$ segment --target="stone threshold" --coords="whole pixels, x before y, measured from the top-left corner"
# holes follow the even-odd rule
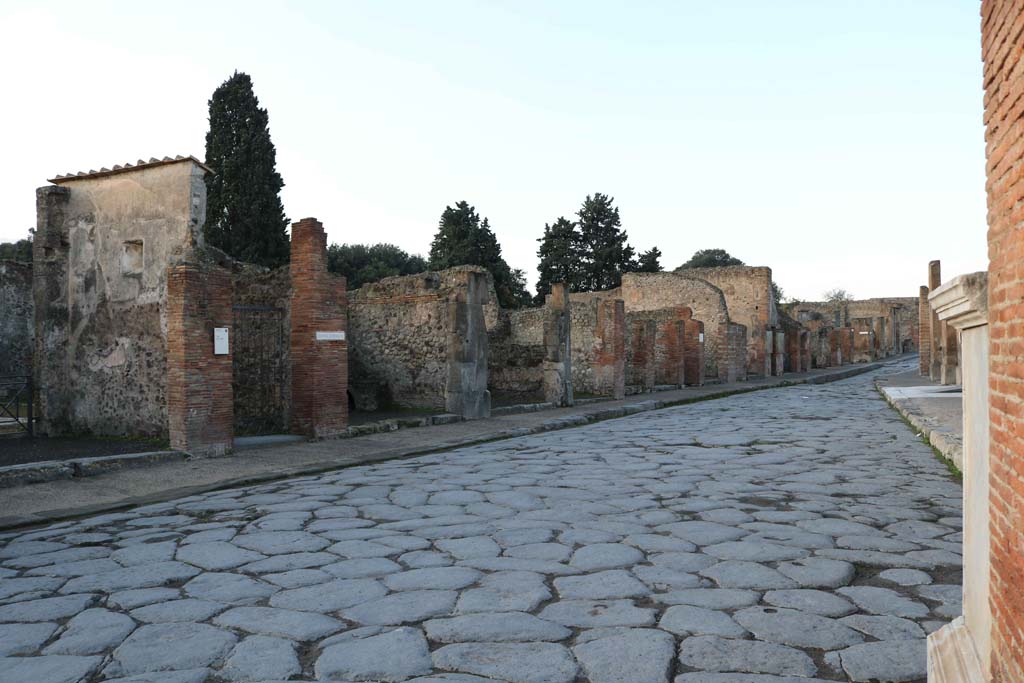
[[[487,419],[454,422],[427,430],[402,430],[357,436],[247,449],[229,456],[191,459],[178,451],[75,459],[82,471],[101,476],[83,475],[46,480],[26,478],[6,488],[8,501],[0,521],[0,529],[12,529],[45,524],[229,488],[269,482],[295,476],[310,475],[362,464],[418,456],[487,442],[575,427],[639,413],[761,390],[797,385],[833,382],[878,369],[889,362],[898,362],[906,356],[895,356],[880,362],[819,370],[787,376],[663,392],[664,398],[643,400],[583,399],[586,405],[549,410],[560,415],[541,416],[543,404],[522,404],[531,408],[516,414],[494,415]],[[73,503],[66,508],[42,508],[46,500]],[[27,468],[73,462],[65,461],[13,466]],[[517,420],[524,425],[505,427],[503,423]],[[455,435],[441,434],[445,430],[456,430]],[[89,460],[106,461],[94,465]]]

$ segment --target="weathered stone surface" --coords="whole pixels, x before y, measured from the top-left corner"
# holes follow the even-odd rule
[[[925,572],[913,569],[888,569],[879,573],[878,578],[903,586],[909,586],[931,584],[933,579]]]
[[[799,647],[805,647],[830,650],[860,643],[864,640],[860,634],[838,622],[825,617],[789,609],[765,607],[751,607],[738,611],[733,618],[745,628],[753,633],[757,639]]]
[[[832,593],[818,590],[806,589],[793,589],[787,590],[768,591],[763,597],[764,602],[777,607],[783,607],[830,617],[837,617],[847,615],[857,610],[854,604]]]
[[[0,624],[0,656],[17,655],[26,655],[34,653],[57,630],[57,623],[38,623]]]
[[[42,683],[78,683],[87,679],[92,672],[96,671],[102,662],[102,656],[79,656],[51,655],[38,657],[0,657],[0,673],[5,681]]]
[[[251,633],[283,637],[299,641],[308,641],[318,639],[342,629],[346,626],[336,619],[325,615],[268,607],[236,607],[213,618],[214,623],[221,626],[240,629]]]
[[[720,610],[734,609],[756,604],[760,598],[760,594],[754,591],[738,589],[698,588],[675,590],[659,595],[657,600],[668,605],[682,604]]]
[[[230,569],[251,562],[263,559],[265,555],[241,548],[231,543],[223,542],[208,542],[186,545],[179,548],[175,556],[177,560],[188,563],[207,570],[219,570]]]
[[[477,536],[479,537],[444,539],[437,542],[437,547],[458,559],[465,559],[477,557],[495,557],[500,554],[501,548],[497,543],[487,536]]]
[[[857,614],[845,617],[839,620],[843,624],[880,640],[893,640],[924,639],[926,634],[923,629],[916,623],[910,620],[892,616],[877,616]]]
[[[395,625],[418,622],[429,618],[449,615],[454,608],[458,593],[454,591],[432,590],[406,591],[394,594],[347,609],[342,612],[343,617],[361,624],[378,625]]]
[[[496,613],[465,615],[444,619],[435,619],[424,622],[424,628],[430,640],[446,643],[471,642],[535,642],[564,640],[573,633],[568,629],[552,622],[521,612]]]
[[[577,645],[573,651],[590,683],[667,683],[672,659],[675,653],[674,639],[667,634],[651,629],[628,629]]]
[[[96,603],[100,596],[93,594],[79,594],[73,595],[24,601],[0,606],[0,622],[38,622],[59,619],[75,615]]]
[[[189,579],[200,573],[199,569],[180,562],[166,561],[132,566],[91,576],[81,576],[71,579],[61,588],[61,592],[66,594],[101,591],[112,592],[128,589],[162,586],[167,583]]]
[[[853,580],[855,573],[855,566],[849,562],[812,557],[792,562],[779,564],[777,571],[805,587],[835,588],[846,585]]]
[[[302,669],[295,650],[295,646],[291,641],[272,637],[255,635],[247,637],[233,649],[220,672],[221,676],[231,681],[270,681],[274,679],[287,680],[292,676],[301,673]]]
[[[721,587],[725,588],[768,589],[785,589],[798,587],[796,582],[773,569],[765,565],[753,562],[737,561],[724,561],[698,572],[702,575],[712,579]]]
[[[866,683],[879,680],[895,682],[912,681],[926,677],[926,648],[923,640],[894,640],[866,643],[852,646],[839,652],[842,667],[852,681]]]
[[[614,600],[598,601],[576,600],[563,600],[548,605],[541,612],[539,617],[567,626],[590,628],[610,626],[649,626],[655,622],[655,610],[636,607],[632,600]]]
[[[561,577],[554,580],[555,589],[562,599],[601,599],[632,598],[645,596],[651,593],[649,588],[627,571],[621,570],[609,570],[578,576]]]
[[[432,663],[426,640],[419,630],[405,627],[393,630],[376,636],[339,643],[326,648],[316,662],[316,674],[320,679],[335,680],[354,680],[394,682],[405,680],[409,677],[431,672]]]
[[[661,529],[667,531],[673,535],[700,546],[704,546],[736,540],[748,535],[750,532],[741,529],[712,522],[698,521],[687,521],[664,525]]]
[[[782,645],[757,641],[726,639],[713,636],[695,636],[684,639],[679,649],[679,659],[682,664],[695,668],[718,672],[738,672],[788,675],[806,677],[816,674],[816,667],[810,657],[801,651]]]
[[[133,618],[146,623],[189,622],[202,622],[225,610],[228,606],[220,603],[192,598],[175,600],[152,604],[132,610],[130,614]]]
[[[644,560],[644,554],[634,547],[622,544],[610,543],[599,543],[582,547],[573,554],[569,565],[585,571],[628,567]]]
[[[573,683],[579,668],[566,647],[551,643],[468,643],[447,645],[433,652],[433,666],[443,670],[464,672],[516,683]]]
[[[432,568],[416,569],[399,573],[387,575],[383,580],[384,584],[393,591],[419,590],[449,590],[462,588],[477,582],[482,576],[479,571],[464,567],[446,567],[444,568]]]
[[[851,586],[838,589],[837,592],[853,601],[862,609],[870,613],[903,617],[920,618],[928,615],[929,610],[924,604],[911,600],[892,590],[884,588],[868,586]]]
[[[97,608],[85,610],[74,617],[67,623],[66,628],[58,640],[43,649],[43,654],[84,655],[98,654],[113,648],[124,640],[135,629],[135,622],[126,615]]]
[[[145,672],[203,668],[219,662],[233,647],[238,639],[231,633],[205,624],[183,623],[142,625],[124,641],[113,653],[113,661],[105,670],[108,676],[139,674]]]
[[[333,612],[378,598],[386,594],[387,590],[379,581],[372,579],[353,579],[351,580],[335,580],[306,587],[282,591],[273,595],[268,603],[272,606],[296,610],[318,612]]]
[[[232,540],[232,544],[267,555],[273,555],[302,552],[315,552],[325,548],[331,544],[322,538],[311,533],[299,531],[265,531],[238,535]]]
[[[738,624],[727,613],[689,605],[680,605],[667,608],[658,624],[659,628],[678,635],[713,635],[728,638],[743,638],[748,632]]]
[[[456,611],[460,613],[485,612],[530,611],[534,609],[542,602],[551,598],[551,594],[544,582],[544,577],[537,573],[522,571],[499,571],[485,576],[481,581],[481,587],[464,590],[459,597]]]
[[[811,554],[808,550],[761,541],[748,540],[725,542],[704,547],[702,552],[722,560],[736,560],[762,562],[799,559]]]
[[[278,587],[245,576],[228,573],[203,573],[185,584],[183,588],[186,593],[192,597],[231,604],[253,604],[279,591]]]

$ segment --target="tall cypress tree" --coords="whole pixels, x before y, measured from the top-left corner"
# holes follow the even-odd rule
[[[447,206],[441,217],[438,230],[433,240],[429,255],[429,267],[438,270],[464,265],[476,265],[484,267],[492,274],[499,303],[504,308],[518,308],[530,302],[530,296],[525,286],[525,277],[522,270],[511,268],[502,256],[500,246],[486,216],[482,221],[475,208],[460,200],[454,207]]]
[[[209,102],[209,129],[206,139],[206,163],[214,172],[207,176],[207,217],[204,230],[207,242],[240,260],[273,267],[287,262],[289,258],[289,240],[286,230],[288,223],[279,194],[284,183],[276,168],[276,151],[270,136],[267,110],[259,107],[249,75],[237,71],[215,90]]]
[[[622,274],[636,269],[634,250],[628,243],[626,232],[622,230],[618,208],[613,205],[613,198],[596,192],[592,197],[588,195],[577,214],[582,252],[580,287],[582,291],[598,291],[618,287],[621,283]]]
[[[537,254],[539,258],[536,303],[542,304],[550,291],[552,284],[562,282],[567,283],[571,291],[580,291],[580,236],[576,224],[562,216],[550,225],[546,224],[543,236],[537,240],[540,244]]]

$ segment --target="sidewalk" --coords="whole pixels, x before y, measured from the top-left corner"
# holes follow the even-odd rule
[[[246,450],[221,458],[161,461],[142,468],[108,470],[93,476],[34,483],[0,490],[0,529],[45,523],[133,506],[159,502],[213,490],[315,473],[357,464],[418,455],[488,441],[571,427],[645,411],[758,390],[798,384],[831,382],[866,372],[906,358],[900,355],[880,363],[846,366],[728,384],[713,385],[631,396],[625,399],[543,411],[497,416],[485,419],[379,433],[345,439],[295,443]]]
[[[876,380],[876,386],[890,404],[927,439],[930,444],[945,458],[950,461],[962,472],[963,462],[962,432],[963,428],[962,391],[960,386],[942,385],[923,376],[915,369],[908,372],[885,376]]]

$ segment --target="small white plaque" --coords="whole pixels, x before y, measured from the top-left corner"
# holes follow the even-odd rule
[[[225,355],[229,354],[229,328],[214,328],[214,355]]]
[[[862,331],[858,333],[861,335],[868,335],[871,333],[868,331]]]
[[[704,333],[702,332],[700,333],[699,334],[699,342],[702,343],[704,342]]]
[[[316,341],[344,341],[346,337],[344,331],[316,331]]]

